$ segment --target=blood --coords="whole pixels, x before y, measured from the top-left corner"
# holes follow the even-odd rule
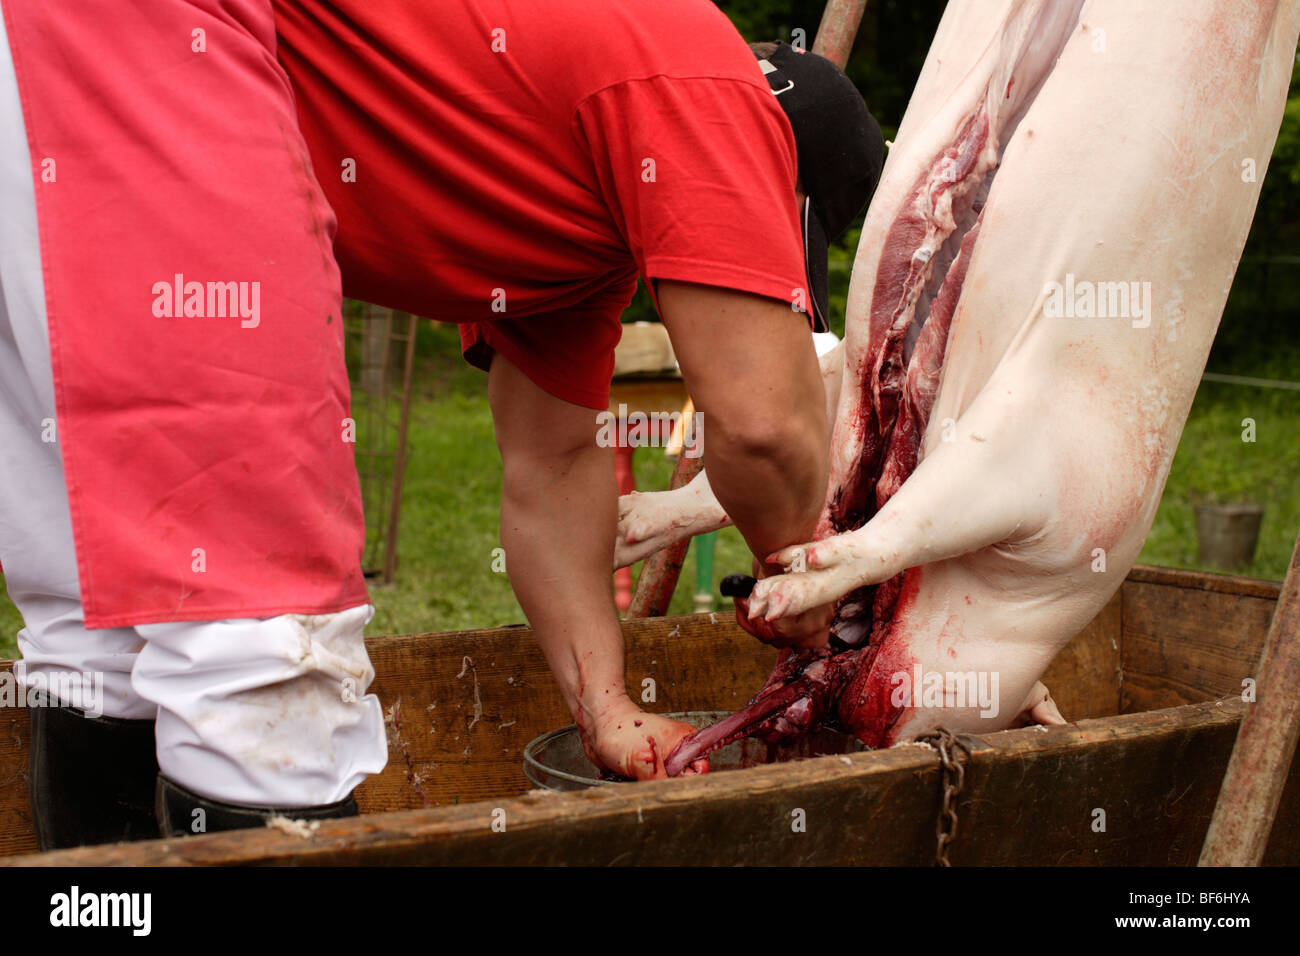
[[[980,209],[939,289],[908,361],[904,359],[905,342],[920,297],[930,279],[935,254],[955,228],[957,219],[971,214],[974,189],[953,190],[971,175],[989,138],[988,116],[983,106],[963,124],[954,140],[917,180],[910,207],[891,227],[877,272],[872,325],[884,333],[874,363],[858,373],[862,400],[850,439],[857,464],[834,490],[819,524],[818,537],[857,529],[870,520],[898,489],[919,463],[922,441],[937,394],[949,330],[983,218]],[[851,732],[870,747],[884,746],[907,709],[891,695],[891,675],[910,670],[913,660],[895,624],[915,602],[922,571],[914,567],[880,584],[857,589],[838,601],[827,649],[784,649],[764,686],[746,707],[716,724],[683,739],[664,762],[668,775],[677,775],[696,760],[736,740],[752,735],[772,746],[793,741],[820,725]],[[764,629],[762,622],[747,622],[747,630]],[[738,616],[746,602],[737,600]]]

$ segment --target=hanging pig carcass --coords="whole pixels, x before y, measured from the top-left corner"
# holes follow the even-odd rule
[[[1061,721],[1039,677],[1059,650],[1103,607],[1134,563],[1149,528],[1241,254],[1283,111],[1300,29],[1300,3],[1234,0],[973,0],[948,4],[864,224],[849,292],[844,347],[822,360],[833,423],[830,484],[816,540],[775,555],[788,573],[762,580],[737,610],[751,626],[836,601],[830,644],[822,650],[788,650],[750,707],[684,741],[667,762],[670,774],[742,734],[784,740],[827,720],[880,747],[937,727],[984,733],[1027,720]],[[679,491],[630,497],[622,502],[618,560],[626,563],[667,542],[726,522],[703,477]]]

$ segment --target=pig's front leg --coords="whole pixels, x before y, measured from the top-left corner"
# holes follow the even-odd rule
[[[717,530],[731,523],[714,496],[705,473],[701,472],[690,483],[675,490],[649,493],[634,492],[620,497],[615,547],[615,569],[629,566],[685,538]]]
[[[813,542],[787,547],[768,559],[784,566],[788,573],[759,580],[749,601],[750,618],[771,621],[803,612],[838,599],[863,586],[884,583],[907,569],[964,555],[998,543],[1029,538],[1045,525],[1049,502],[1042,494],[1022,494],[1018,489],[1052,486],[1044,472],[1052,468],[1042,442],[1007,425],[1019,419],[1009,398],[989,390],[957,425],[961,436],[956,442],[937,445],[874,517],[861,528]]]

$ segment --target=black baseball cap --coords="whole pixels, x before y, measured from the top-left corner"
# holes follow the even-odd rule
[[[828,284],[828,244],[839,238],[870,201],[879,180],[884,158],[883,136],[856,87],[834,63],[818,54],[802,52],[781,41],[768,58],[759,57],[760,65],[791,126],[796,144],[798,171],[807,198],[802,213],[806,269],[813,306],[815,331],[829,331]]]

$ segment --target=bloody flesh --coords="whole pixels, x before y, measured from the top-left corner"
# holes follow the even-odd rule
[[[818,527],[819,538],[860,528],[887,502],[917,466],[921,443],[939,387],[949,328],[978,235],[987,178],[997,165],[987,105],[980,105],[964,123],[955,137],[917,177],[910,202],[892,225],[877,270],[871,323],[884,328],[883,340],[872,362],[856,372],[856,383],[864,399],[848,441],[857,443],[855,465],[831,492]],[[920,575],[914,568],[880,584],[859,588],[838,601],[827,648],[784,650],[763,688],[747,706],[721,722],[683,739],[664,763],[670,777],[732,740],[751,735],[773,744],[796,739],[820,724],[852,732],[868,745],[878,745],[904,712],[880,677],[873,678],[874,666],[888,638],[907,575]],[[943,262],[945,246],[955,235],[958,246],[949,263]],[[927,294],[935,282],[939,284],[932,298]]]
[[[871,688],[871,674],[903,590],[905,572],[879,585],[852,592],[838,603],[826,650],[785,650],[763,688],[748,706],[721,722],[682,740],[664,763],[669,776],[678,774],[693,761],[744,736],[752,735],[773,744],[800,737],[822,722],[855,733],[863,742],[874,746],[904,711],[882,688]],[[965,236],[913,349],[910,362],[903,362],[903,347],[919,291],[930,276],[912,261],[886,343],[869,383],[874,431],[863,445],[870,450],[859,473],[861,493],[870,508],[839,495],[826,510],[835,532],[861,526],[888,500],[917,465],[920,444],[938,388],[948,328],[979,228],[978,220]],[[965,176],[974,165],[962,157],[970,150],[959,144],[955,149]],[[986,135],[987,125],[980,123],[978,136]],[[867,646],[855,646],[868,634]],[[930,202],[939,201],[931,189]]]
[[[1242,157],[1270,157],[1285,109],[1300,29],[1300,5],[1282,0],[1180,0],[983,0],[948,5],[862,228],[847,300],[845,340],[822,372],[832,433],[828,490],[814,543],[792,543],[767,559],[786,570],[761,579],[736,609],[770,627],[830,603],[835,608],[832,639],[825,650],[786,652],[755,701],[741,714],[686,741],[667,763],[670,772],[736,734],[793,735],[817,723],[838,723],[872,746],[888,746],[945,725],[956,732],[989,733],[1023,722],[1064,723],[1040,679],[1051,660],[1113,597],[1148,534],[1258,201],[1260,176],[1242,176]],[[630,508],[628,529],[689,527],[716,528],[718,503],[702,508],[703,483],[692,492]]]

